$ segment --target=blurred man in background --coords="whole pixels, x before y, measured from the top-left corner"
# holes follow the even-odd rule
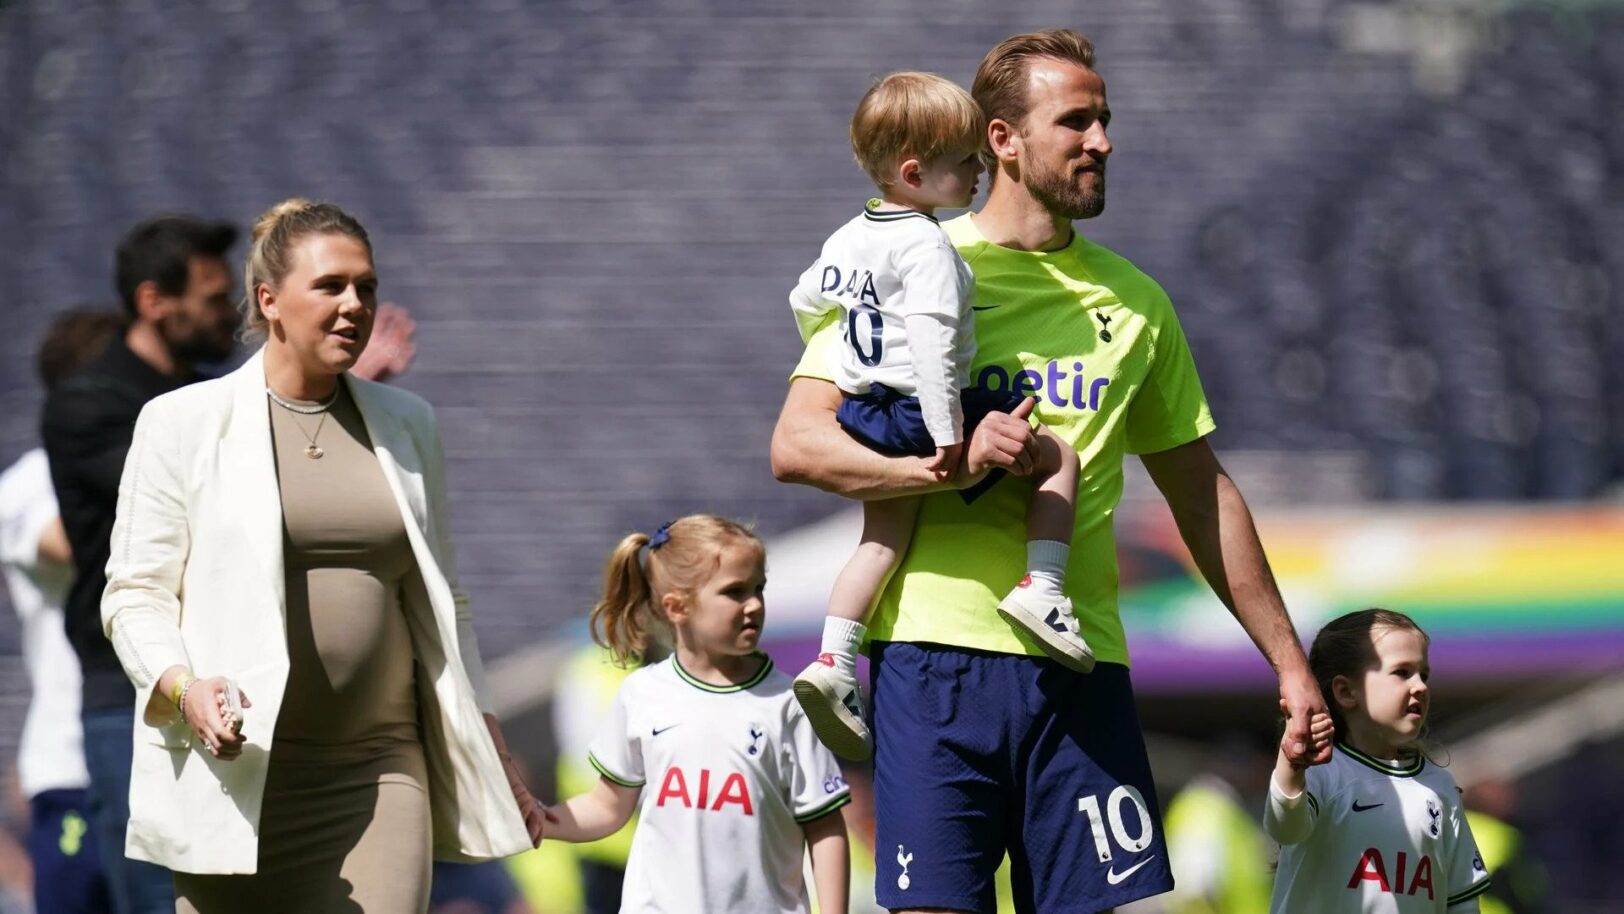
[[[103,854],[116,914],[167,914],[175,909],[170,873],[149,863],[128,860],[123,854],[133,735],[134,691],[101,627],[100,605],[121,474],[137,416],[147,401],[198,379],[194,365],[223,361],[231,354],[239,319],[226,257],[238,234],[230,224],[174,215],[139,224],[124,237],[116,252],[115,282],[130,324],[100,355],[50,389],[43,409],[42,434],[63,522],[74,560],[75,577],[64,605],[66,632],[83,669],[82,714],[92,825]]]

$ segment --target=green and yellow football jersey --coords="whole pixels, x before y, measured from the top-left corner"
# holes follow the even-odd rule
[[[1009,249],[985,240],[968,214],[942,226],[975,274],[974,322],[977,348],[970,385],[1008,390],[1037,398],[1036,418],[1074,447],[1082,458],[1076,520],[1066,586],[1089,644],[1100,661],[1127,664],[1128,654],[1118,609],[1118,575],[1112,519],[1122,492],[1124,455],[1162,451],[1198,439],[1215,428],[1185,338],[1166,292],[1130,262],[1076,234],[1064,250],[1038,253]],[[1042,655],[1034,643],[1002,621],[995,608],[1026,572],[1025,514],[1033,489],[1030,480],[1006,478],[970,505],[952,491],[925,495],[911,546],[867,623],[870,640],[928,642],[999,652]],[[793,376],[830,380],[828,347],[839,342],[838,323],[832,321],[812,337]]]

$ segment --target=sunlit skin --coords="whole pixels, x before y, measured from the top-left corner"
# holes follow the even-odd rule
[[[766,580],[764,554],[758,542],[741,539],[726,543],[719,551],[716,569],[692,594],[669,592],[662,597],[661,606],[676,633],[676,655],[686,671],[710,684],[725,685],[741,682],[758,671],[762,660],[756,655],[764,621],[764,591]]]
[[[378,280],[366,245],[347,234],[331,233],[310,235],[298,240],[290,254],[289,270],[275,288],[262,282],[255,290],[256,303],[269,324],[265,358],[266,381],[277,394],[294,399],[320,401],[332,396],[339,375],[353,367],[369,341],[377,307]]]
[[[984,208],[973,217],[980,231],[993,243],[1022,250],[1056,250],[1071,242],[1071,221],[1098,216],[1104,209],[1106,161],[1114,150],[1106,131],[1111,119],[1104,81],[1094,70],[1063,60],[1041,58],[1031,61],[1028,74],[1028,111],[1017,125],[996,117],[988,123],[988,146],[999,170]]]
[[[1354,748],[1378,759],[1397,759],[1414,753],[1430,707],[1429,667],[1426,640],[1420,632],[1406,628],[1378,627],[1371,631],[1378,664],[1356,677],[1336,677],[1332,683],[1332,698],[1343,712],[1347,732],[1341,736]]]
[[[891,183],[883,190],[883,200],[893,208],[907,208],[932,216],[937,208],[964,208],[969,206],[978,188],[978,178],[985,171],[978,150],[972,147],[951,152],[930,160],[922,160],[915,156],[904,155],[899,160]]]

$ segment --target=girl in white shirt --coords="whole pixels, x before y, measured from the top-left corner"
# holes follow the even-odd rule
[[[809,844],[819,907],[824,914],[846,914],[849,885],[848,841],[840,809],[850,801],[848,787],[832,754],[819,742],[791,693],[791,680],[757,649],[764,619],[765,547],[747,528],[713,515],[691,515],[662,526],[652,537],[637,532],[622,539],[607,563],[604,595],[592,611],[593,635],[622,661],[642,655],[654,626],[668,626],[676,645],[670,658],[632,672],[622,684],[587,758],[601,776],[597,788],[548,809],[547,837],[574,842],[594,841],[618,831],[636,810],[638,821],[627,866],[621,911],[627,914],[808,914],[809,904],[801,866]]]
[[[1311,721],[1311,736],[1319,746],[1335,732],[1337,746],[1330,763],[1305,769],[1292,765],[1282,750],[1277,760],[1265,813],[1265,831],[1283,846],[1270,911],[1329,914],[1455,914],[1478,911],[1477,897],[1489,888],[1489,878],[1467,824],[1458,789],[1450,773],[1430,761],[1421,747],[1430,701],[1427,635],[1406,614],[1384,609],[1368,609],[1336,618],[1317,633],[1308,660],[1327,698],[1330,714]]]

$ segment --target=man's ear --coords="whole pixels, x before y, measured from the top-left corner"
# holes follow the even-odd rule
[[[987,133],[989,150],[999,165],[1018,165],[1020,154],[1023,150],[1023,142],[1018,130],[1008,122],[1000,118],[996,118],[989,121]]]
[[[136,287],[134,297],[135,312],[138,319],[150,322],[156,321],[167,314],[170,306],[168,297],[164,296],[155,281],[148,280],[141,283]]]

